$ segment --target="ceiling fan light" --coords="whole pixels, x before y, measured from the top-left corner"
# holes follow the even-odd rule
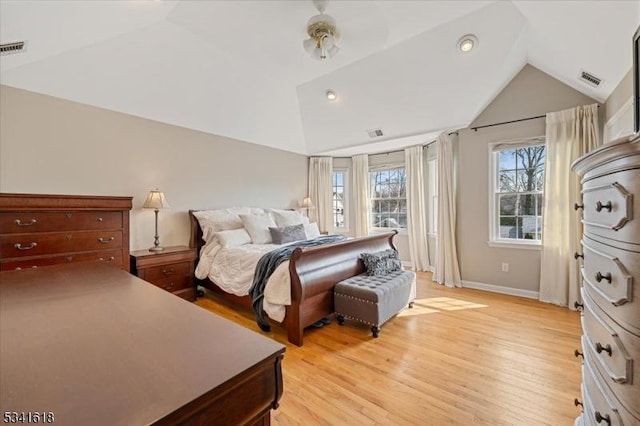
[[[328,50],[335,46],[335,40],[333,36],[331,35],[327,35],[323,37],[322,38],[322,46],[323,48]]]
[[[310,38],[303,41],[303,46],[305,50],[309,53],[312,53],[313,51],[316,47],[317,43],[315,39],[311,38]]]
[[[336,54],[337,54],[340,49],[337,45],[335,45],[326,51],[328,57],[331,58]]]
[[[322,49],[318,47],[317,47],[311,52],[311,56],[313,59],[320,60],[324,59],[323,56]]]

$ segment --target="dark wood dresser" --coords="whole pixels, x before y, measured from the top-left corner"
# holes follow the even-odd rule
[[[18,194],[0,193],[0,270],[24,269],[57,264],[89,261],[109,263],[129,271],[129,212],[132,206],[132,197]]]
[[[583,252],[575,255],[583,258],[581,292],[583,303],[582,328],[582,349],[584,360],[582,370],[582,394],[583,414],[576,420],[576,425],[640,425],[640,299],[640,160],[640,134],[634,138],[623,138],[607,144],[576,161],[573,166],[582,179],[582,221],[584,228],[581,244]]]

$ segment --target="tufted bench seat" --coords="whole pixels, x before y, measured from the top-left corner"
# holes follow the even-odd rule
[[[407,306],[411,307],[415,296],[415,273],[411,271],[401,271],[393,271],[386,275],[370,276],[363,274],[352,277],[337,283],[334,290],[334,303],[339,325],[343,325],[345,317],[371,325],[372,336],[377,338],[381,326]]]

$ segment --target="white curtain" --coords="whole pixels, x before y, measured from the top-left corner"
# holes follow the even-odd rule
[[[369,232],[369,213],[370,209],[369,192],[370,192],[368,154],[357,155],[352,157],[352,177],[354,198],[355,224],[354,232],[356,237],[368,236]]]
[[[453,154],[453,145],[451,139],[446,132],[437,137],[438,190],[437,225],[437,243],[436,262],[433,280],[449,287],[462,287],[457,255],[455,228],[456,228],[456,166]]]
[[[425,185],[426,176],[424,169],[423,146],[413,146],[405,149],[405,161],[407,184],[407,228],[409,243],[411,261],[415,269],[419,271],[426,271],[430,269],[429,260],[426,212],[425,195]]]
[[[581,186],[577,174],[570,169],[573,161],[597,147],[599,143],[597,104],[546,114],[546,153],[544,195],[542,249],[539,300],[573,308],[574,302],[580,299],[580,266],[573,256],[576,251],[582,252],[579,241],[582,234],[582,225],[580,221],[580,212],[574,212],[573,204],[580,201]]]
[[[332,157],[311,157],[309,167],[309,196],[313,204],[314,208],[310,210],[310,216],[311,220],[317,222],[320,232],[333,233],[333,205],[332,207],[333,186]]]

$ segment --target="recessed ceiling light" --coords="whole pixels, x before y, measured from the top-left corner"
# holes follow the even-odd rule
[[[476,46],[478,45],[478,40],[475,36],[471,34],[467,34],[460,38],[457,45],[460,51],[466,53],[470,51]]]
[[[332,101],[336,100],[338,96],[336,92],[332,90],[327,90],[326,92],[326,96],[328,100]]]

